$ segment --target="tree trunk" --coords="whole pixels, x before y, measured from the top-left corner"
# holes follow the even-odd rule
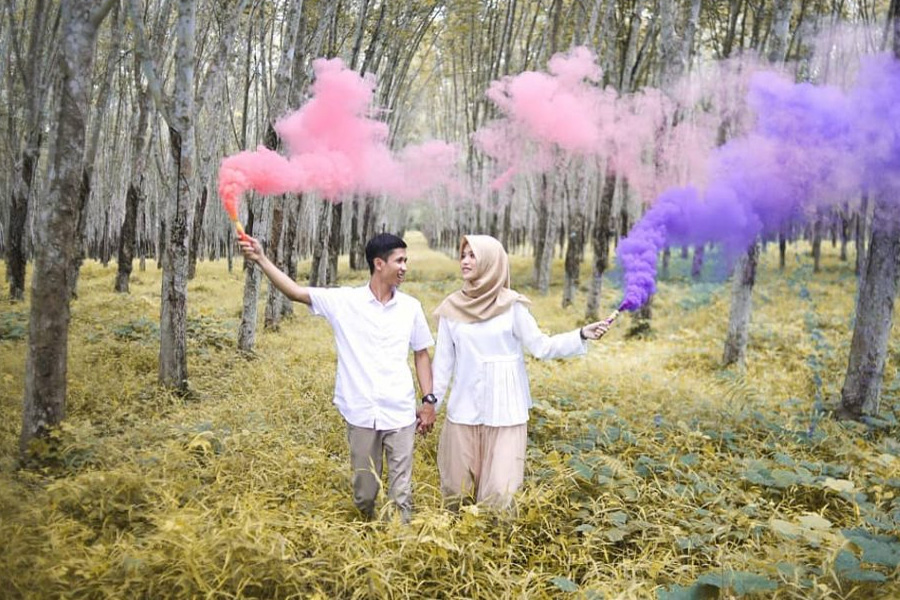
[[[501,241],[504,247],[509,251],[512,242],[511,219],[511,202],[507,202],[503,209],[503,218],[501,232]]]
[[[896,186],[891,186],[875,199],[872,223],[872,234],[863,277],[857,297],[856,321],[853,334],[847,372],[841,394],[841,405],[837,415],[842,417],[859,418],[863,415],[877,415],[879,408],[879,400],[894,310],[894,304],[900,284],[900,217],[896,210],[895,202],[887,194],[897,194]],[[893,30],[893,52],[895,59],[900,59],[900,1],[892,0],[888,20]],[[867,213],[865,196],[861,217]]]
[[[374,236],[374,232],[376,217],[376,213],[375,198],[367,198],[363,213],[363,218],[361,230],[361,242],[363,250],[369,240]],[[365,261],[365,255],[363,251],[363,260]],[[366,260],[366,268],[368,268],[368,264]]]
[[[285,196],[281,195],[273,200],[272,225],[270,229],[270,236],[267,255],[272,262],[279,270],[284,270],[284,255],[283,242],[284,220],[287,213],[284,209]],[[277,330],[282,314],[283,295],[269,280],[268,285],[267,299],[264,320],[264,328]]]
[[[744,365],[746,356],[746,349],[749,337],[748,331],[751,312],[751,302],[759,255],[759,245],[754,243],[744,255],[740,258],[735,266],[733,277],[732,297],[728,330],[723,355],[723,365],[727,366],[736,363]]]
[[[140,191],[132,180],[129,184],[126,197],[126,206],[125,217],[120,232],[119,240],[117,272],[114,289],[118,293],[129,293],[130,277],[133,266],[138,208],[141,203]]]
[[[701,279],[705,257],[705,244],[699,244],[694,247],[694,251],[692,260],[691,273],[692,280],[696,282]]]
[[[741,12],[741,8],[745,0],[729,0],[729,10],[728,25],[721,53],[722,58],[729,58],[732,52],[736,35],[738,18]]]
[[[817,216],[816,217],[812,225],[812,238],[811,242],[812,248],[812,254],[814,266],[813,271],[815,273],[819,273],[821,269],[821,256],[822,234],[823,225],[821,217]]]
[[[134,75],[134,84],[137,97],[134,131],[127,196],[125,217],[119,235],[119,248],[115,292],[128,293],[134,252],[137,241],[137,223],[139,213],[143,210],[145,199],[143,187],[144,177],[144,168],[149,139],[149,119],[151,97],[143,85],[138,59],[136,61]],[[142,271],[145,253],[141,248],[140,252]]]
[[[146,239],[136,235],[135,243],[139,257],[139,269],[142,273],[146,271],[146,260],[148,244],[147,244]],[[138,232],[146,231],[146,212],[145,211],[140,211]]]
[[[297,237],[300,227],[300,221],[302,213],[302,207],[304,198],[302,194],[298,194],[292,203],[290,201],[286,215],[286,225],[283,248],[285,271],[290,278],[295,281],[298,279],[297,267]],[[292,315],[294,308],[294,302],[284,296],[281,311],[282,316]]]
[[[10,300],[21,301],[24,295],[27,258],[26,237],[30,200],[39,161],[45,123],[45,103],[48,96],[49,82],[52,73],[56,72],[56,63],[51,60],[55,43],[47,37],[49,23],[54,21],[59,12],[58,6],[49,11],[44,0],[34,0],[28,36],[28,50],[24,58],[15,53],[17,61],[16,70],[21,78],[22,92],[25,99],[24,133],[16,129],[16,120],[10,116],[8,128],[11,148],[18,148],[13,170],[13,183],[11,187],[6,255]],[[10,28],[18,27],[10,14]],[[24,140],[24,144],[19,150],[20,138]],[[10,82],[4,86],[9,94]]]
[[[842,262],[846,262],[848,259],[847,248],[850,232],[850,220],[847,215],[845,210],[839,215],[840,223],[839,221],[840,233],[840,255],[839,257]]]
[[[64,418],[67,388],[67,347],[70,316],[69,278],[71,262],[75,254],[77,212],[84,170],[83,160],[86,140],[86,116],[90,108],[91,79],[95,40],[99,26],[111,7],[111,1],[95,8],[95,0],[71,0],[62,6],[62,50],[59,55],[62,84],[53,140],[55,149],[47,199],[41,205],[36,226],[37,234],[29,325],[29,338],[26,363],[23,417],[19,448],[24,458],[32,439],[44,435]]]
[[[900,219],[890,201],[885,196],[880,196],[875,202],[875,211],[872,223],[872,232],[865,272],[857,298],[856,319],[851,345],[848,366],[841,394],[840,417],[858,419],[864,415],[877,415],[879,408],[879,400],[893,317],[895,299],[900,281]]]
[[[620,64],[619,89],[623,92],[631,92],[634,88],[636,70],[638,58],[638,43],[642,27],[644,7],[646,0],[634,0],[633,7],[630,17],[628,34],[625,43],[624,57]]]
[[[792,0],[775,0],[772,21],[772,29],[769,39],[769,49],[767,57],[769,62],[773,64],[780,64],[784,62],[788,49],[788,44],[792,7]]]
[[[113,28],[112,36],[113,42],[107,54],[107,66],[105,75],[99,87],[89,128],[91,133],[85,147],[83,181],[80,193],[80,206],[78,210],[79,219],[76,231],[75,255],[70,266],[72,273],[69,279],[70,294],[73,298],[77,296],[77,285],[85,254],[85,233],[88,217],[88,204],[91,195],[94,176],[94,170],[93,166],[96,160],[102,123],[108,109],[112,86],[112,81],[116,73],[120,53],[119,46],[119,31],[124,30],[124,24],[120,23]],[[114,2],[115,12],[118,13],[118,2]]]
[[[660,276],[660,279],[665,280],[669,279],[670,273],[671,247],[667,246],[663,249],[662,260],[662,264]]]
[[[623,238],[627,236],[630,230],[631,226],[629,208],[630,193],[629,192],[629,186],[627,178],[622,178],[622,184],[621,203],[619,211],[619,227],[618,234]]]
[[[262,271],[255,263],[244,259],[245,279],[242,310],[242,317],[238,335],[238,347],[241,352],[250,353],[254,350],[257,318],[259,293]],[[248,222],[246,228],[247,234],[252,236],[256,230],[263,232],[267,231],[269,210],[264,199],[254,208],[248,204]]]
[[[107,267],[110,259],[109,220],[109,216],[110,210],[107,206],[104,211],[104,222],[100,245],[100,259],[101,265],[105,268]]]
[[[256,264],[245,260],[245,278],[242,308],[242,318],[238,334],[238,347],[241,352],[252,353],[255,343],[255,338],[261,270]]]
[[[21,175],[16,178],[12,191],[9,215],[9,226],[7,246],[7,274],[10,298],[14,301],[21,301],[24,297],[24,292],[27,260],[25,249],[25,234],[28,217],[29,196],[37,162],[38,145],[33,148],[27,148],[23,153],[21,161]]]
[[[349,249],[349,265],[352,270],[360,270],[366,268],[360,232],[360,203],[368,201],[365,197],[354,199],[351,204],[350,238]]]
[[[233,228],[229,226],[226,234],[225,247],[228,273],[233,273],[234,251],[234,243],[235,245],[234,235],[232,231]]]
[[[317,231],[317,239],[313,252],[312,263],[310,273],[309,286],[314,287],[325,286],[327,283],[328,255],[332,212],[330,202],[321,199],[320,204]]]
[[[584,257],[585,235],[584,194],[587,184],[583,171],[578,178],[580,189],[577,193],[578,198],[569,198],[568,231],[565,258],[565,279],[562,303],[563,308],[571,305],[574,301],[575,295],[580,282],[580,268]]]
[[[553,194],[548,176],[544,173],[541,178],[540,201],[538,219],[535,231],[535,246],[533,279],[535,287],[541,295],[546,295],[549,291],[553,254],[555,242],[555,234],[558,226],[556,204],[553,200]]]
[[[783,233],[779,233],[779,270],[784,271],[786,264],[786,251],[787,241],[786,234],[782,232]]]
[[[866,262],[867,256],[866,245],[868,226],[868,210],[869,202],[868,193],[864,193],[861,199],[861,205],[857,217],[855,233],[856,257],[856,263],[855,268],[857,277],[861,279],[866,271]]]
[[[188,270],[188,279],[191,280],[195,278],[199,251],[203,230],[203,222],[207,204],[208,190],[208,186],[204,185],[197,201],[194,214],[193,223],[190,239]]]
[[[338,260],[341,253],[343,236],[342,229],[343,203],[339,202],[332,205],[332,211],[331,224],[328,241],[328,268],[326,276],[327,285],[336,285],[338,278]]]
[[[616,183],[616,175],[608,162],[601,185],[602,191],[597,203],[594,227],[591,240],[594,258],[592,273],[591,287],[588,296],[585,317],[590,321],[596,321],[599,317],[599,305],[602,288],[602,277],[608,265],[610,234],[610,222]]]
[[[174,106],[169,132],[173,166],[175,197],[166,205],[166,244],[162,254],[163,269],[161,291],[159,378],[161,384],[180,393],[188,392],[186,332],[187,287],[189,227],[193,205],[191,191],[195,183],[194,170],[195,148],[193,115],[194,89],[194,36],[196,13],[195,0],[180,0],[178,9]]]

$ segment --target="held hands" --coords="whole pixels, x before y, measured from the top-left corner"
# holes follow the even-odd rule
[[[247,235],[245,235],[237,241],[241,251],[246,259],[256,262],[265,255],[260,242],[256,239]]]
[[[609,329],[611,325],[608,321],[603,320],[584,326],[581,330],[582,337],[587,340],[599,340]]]
[[[416,432],[420,434],[425,435],[431,431],[436,420],[435,406],[433,404],[423,403],[418,407],[416,412],[417,416]]]

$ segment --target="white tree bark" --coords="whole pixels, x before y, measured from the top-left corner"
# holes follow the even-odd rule
[[[751,302],[759,255],[759,245],[755,242],[738,261],[734,268],[731,306],[728,331],[725,343],[723,357],[723,364],[727,366],[736,363],[743,365],[746,359],[746,352],[749,336],[748,332],[751,313]]]
[[[900,285],[900,217],[897,213],[894,199],[886,197],[886,193],[896,193],[896,189],[882,192],[875,200],[871,226],[872,232],[868,253],[857,299],[857,312],[847,371],[842,391],[838,417],[858,419],[863,415],[878,414],[881,388],[894,310],[894,304]],[[895,58],[900,59],[900,3],[893,0],[887,22],[893,31],[893,53]]]
[[[788,40],[792,8],[792,0],[775,0],[772,26],[772,30],[769,39],[769,46],[767,55],[770,63],[777,64],[784,62],[788,48]]]
[[[163,253],[163,272],[161,290],[159,381],[163,385],[183,393],[187,391],[188,382],[186,338],[187,281],[189,252],[188,246],[193,195],[196,184],[194,175],[195,153],[194,120],[194,44],[196,17],[196,0],[180,0],[176,25],[176,68],[173,109],[169,126],[170,147],[173,173],[175,178],[174,195],[165,206],[166,243]]]
[[[588,165],[581,165],[574,176],[577,198],[568,197],[567,208],[567,239],[565,259],[565,273],[562,303],[563,308],[571,305],[574,301],[576,293],[580,283],[580,269],[584,256],[585,237],[587,228],[585,216],[587,201],[587,195],[591,186],[588,176]],[[570,197],[574,194],[566,194]]]
[[[79,202],[84,167],[87,115],[90,108],[92,67],[97,29],[113,4],[110,0],[97,7],[95,0],[69,0],[62,7],[62,50],[59,54],[59,65],[62,75],[61,95],[52,141],[55,148],[47,198],[42,202],[36,225],[36,242],[26,365],[23,422],[20,438],[20,451],[24,456],[31,440],[59,423],[65,417],[68,337],[70,314],[69,278],[71,274],[69,267],[75,252]]]
[[[593,260],[591,285],[587,300],[585,318],[589,321],[596,321],[599,317],[599,304],[602,287],[602,277],[608,266],[610,231],[610,224],[617,177],[609,161],[607,163],[604,175],[602,175],[599,187],[599,197],[596,204],[596,215],[592,237]]]
[[[737,363],[743,365],[746,359],[746,349],[749,337],[749,325],[752,312],[751,301],[755,280],[759,254],[759,243],[754,243],[735,268],[728,333],[726,337],[722,364],[727,365]],[[787,36],[791,13],[791,0],[776,0],[776,13],[774,17],[772,39],[770,43],[769,61],[775,63],[783,62],[787,47]]]
[[[863,415],[874,415],[878,413],[881,388],[893,317],[894,305],[900,282],[900,219],[896,214],[896,208],[882,196],[875,202],[875,217],[872,223],[872,234],[865,272],[857,298],[856,321],[853,333],[847,371],[841,394],[840,416],[857,419]]]
[[[259,291],[262,273],[256,263],[245,259],[245,278],[243,298],[242,317],[238,335],[238,348],[243,352],[252,352],[255,344]],[[253,235],[254,231],[267,232],[269,228],[269,199],[262,198],[253,209],[252,220],[248,220],[248,234]],[[266,245],[265,234],[259,236],[262,243]]]
[[[52,54],[50,50],[57,42],[48,35],[50,28],[47,24],[54,21],[59,9],[49,10],[44,0],[36,0],[32,8],[27,53],[23,56],[17,51],[13,52],[15,71],[20,77],[24,103],[24,113],[20,129],[16,118],[8,119],[10,148],[16,148],[10,198],[6,263],[10,297],[14,301],[22,300],[24,296],[27,255],[26,251],[27,227],[32,189],[39,161],[45,122],[44,112],[53,71]],[[23,43],[18,38],[15,10],[15,3],[7,2],[9,35],[13,38],[11,45],[14,49]],[[12,86],[12,82],[7,82],[3,87]]]
[[[554,198],[556,184],[555,180],[551,181],[551,175],[542,175],[540,185],[539,212],[535,235],[535,249],[533,275],[533,282],[541,295],[546,295],[549,291],[552,262],[561,210]]]

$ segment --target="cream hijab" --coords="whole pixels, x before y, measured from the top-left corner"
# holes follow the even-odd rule
[[[476,257],[475,273],[471,279],[463,282],[462,289],[452,293],[434,311],[434,315],[466,323],[473,323],[488,320],[509,310],[515,302],[531,303],[526,297],[510,289],[509,261],[508,256],[501,243],[496,239],[487,235],[467,235],[462,237],[460,244],[460,252],[467,243]]]

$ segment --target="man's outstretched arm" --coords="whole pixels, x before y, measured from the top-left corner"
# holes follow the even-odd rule
[[[311,304],[311,297],[308,288],[299,285],[286,274],[277,268],[268,258],[265,254],[259,241],[251,236],[246,236],[239,240],[239,245],[244,257],[258,264],[264,273],[276,288],[284,294],[289,299],[309,305]]]

